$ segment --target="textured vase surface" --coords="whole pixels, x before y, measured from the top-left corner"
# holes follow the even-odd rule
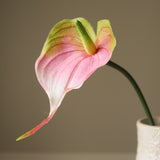
[[[146,118],[141,119],[137,121],[137,151],[136,160],[160,160],[160,117],[156,117],[154,118],[155,124],[155,126],[150,126]]]

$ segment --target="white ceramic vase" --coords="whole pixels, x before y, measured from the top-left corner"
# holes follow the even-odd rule
[[[155,124],[155,126],[152,126],[148,125],[148,122],[146,118],[141,119],[137,121],[137,141],[138,139],[137,146],[137,151],[136,160],[160,160],[160,117],[156,117],[154,118]]]

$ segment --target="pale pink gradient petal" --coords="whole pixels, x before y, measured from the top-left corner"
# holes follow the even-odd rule
[[[48,95],[50,103],[50,110],[49,117],[54,112],[55,112],[60,105],[64,97],[67,92],[73,89],[76,89],[82,86],[82,85],[86,80],[95,70],[101,66],[105,65],[109,60],[111,54],[108,53],[106,49],[100,48],[95,55],[91,56],[85,55],[87,54],[80,51],[73,51],[61,53],[61,54],[52,58],[53,57],[40,56],[37,61],[36,64],[36,71],[38,79],[40,83]],[[45,123],[41,122],[44,123],[39,125],[37,126],[41,126],[36,129],[36,131],[41,128],[44,124]],[[47,122],[51,119],[52,118],[49,118]]]
[[[111,55],[107,50],[103,48],[99,48],[96,54],[95,54],[91,56],[89,56],[84,59],[79,63],[78,63],[74,69],[74,70],[71,76],[69,83],[67,87],[69,89],[75,89],[81,87],[81,86],[88,77],[98,68],[104,65],[108,62],[111,57]]]
[[[28,132],[17,139],[19,140],[25,138],[33,134],[43,126],[50,121],[52,117],[60,105],[66,93],[73,89],[76,89],[82,86],[82,85],[93,72],[100,67],[106,64],[109,60],[113,51],[103,45],[107,42],[109,44],[111,39],[111,35],[107,33],[104,27],[100,32],[99,30],[99,35],[103,38],[102,40],[97,38],[96,44],[97,50],[95,54],[91,56],[87,54],[83,46],[82,42],[76,29],[74,25],[73,21],[67,20],[67,23],[64,21],[61,22],[51,32],[50,38],[46,41],[44,49],[43,48],[42,53],[37,60],[35,65],[35,69],[38,81],[46,92],[49,98],[50,106],[50,111],[48,117],[38,125]],[[101,35],[105,30],[106,37]],[[66,26],[62,29],[59,25]],[[50,48],[48,48],[47,44],[49,42]]]
[[[57,54],[57,56],[44,56],[46,55],[41,56],[37,59],[35,67],[38,80],[43,88],[46,92],[49,98],[50,104],[50,111],[48,117],[44,120],[38,125],[31,130],[26,133],[18,138],[17,140],[20,140],[29,136],[33,134],[50,121],[60,104],[62,100],[65,95],[69,90],[67,90],[67,86],[68,84],[73,71],[77,64],[81,61],[86,58],[86,53],[82,51],[75,50],[64,52],[60,54]]]
[[[81,53],[80,51],[74,51],[70,52],[65,52],[53,58],[49,57],[45,57],[43,56],[37,60],[41,62],[37,65],[36,71],[38,79],[40,82],[40,83],[45,90],[48,95],[50,102],[50,112],[51,114],[52,110],[57,109],[62,99],[61,97],[63,97],[65,93],[67,85],[69,81],[71,74],[73,71],[75,67],[80,61],[86,57],[86,55]],[[44,64],[46,65],[42,67],[41,64],[44,65]],[[40,72],[40,77],[39,75]]]

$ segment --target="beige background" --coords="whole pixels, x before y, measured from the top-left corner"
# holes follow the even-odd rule
[[[50,29],[59,21],[66,18],[84,17],[89,20],[96,30],[97,21],[105,18],[110,20],[117,40],[117,45],[113,55],[112,60],[126,68],[135,78],[139,84],[149,104],[154,115],[160,115],[160,75],[159,71],[160,67],[160,0],[104,0],[81,0],[77,1],[73,0],[9,0],[0,0],[0,15],[1,19],[0,32],[1,38],[0,69],[0,105],[1,109],[0,114],[0,151],[15,151],[19,152],[24,151],[30,151],[34,152],[41,151],[61,152],[65,151],[74,152],[136,152],[136,128],[135,124],[137,119],[144,116],[144,113],[138,98],[128,81],[119,73],[110,67],[105,66],[97,70],[85,83],[81,89],[69,92],[64,99],[60,107],[52,120],[44,127],[31,137],[19,142],[14,141],[18,136],[38,124],[48,115],[49,109],[48,97],[38,83],[34,71],[34,64],[41,51],[44,42]]]

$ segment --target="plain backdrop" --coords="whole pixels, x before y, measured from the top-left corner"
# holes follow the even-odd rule
[[[18,142],[15,141],[18,136],[31,129],[48,116],[49,108],[49,102],[46,94],[39,84],[36,78],[34,68],[35,62],[40,54],[46,38],[51,28],[58,22],[63,19],[71,19],[77,17],[84,17],[92,24],[95,30],[97,21],[103,19],[109,19],[117,40],[117,45],[113,53],[112,60],[127,69],[137,81],[143,92],[151,109],[153,115],[160,115],[160,22],[160,0],[78,0],[0,0],[0,46],[1,46],[0,59],[0,152],[20,152],[24,151],[29,152],[125,152],[136,152],[136,145],[137,141],[136,134],[136,120],[145,116],[142,106],[134,90],[126,78],[117,71],[107,66],[98,69],[84,84],[79,90],[73,90],[66,95],[61,105],[51,121],[34,135],[28,138]]]

